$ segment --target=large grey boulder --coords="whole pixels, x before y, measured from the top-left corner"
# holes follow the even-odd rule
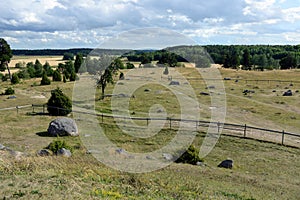
[[[49,125],[48,130],[47,130],[50,135],[55,136],[79,136],[78,129],[76,124],[74,120],[69,118],[63,117],[62,118],[58,118],[50,122]]]

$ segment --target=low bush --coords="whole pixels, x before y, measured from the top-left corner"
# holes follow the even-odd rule
[[[203,162],[203,158],[202,160],[199,156],[199,150],[195,148],[196,147],[192,145],[175,161],[178,163],[186,163],[196,165],[198,161],[199,162]]]
[[[13,88],[10,87],[6,89],[4,95],[11,95],[15,94],[15,90],[14,92]]]
[[[73,152],[73,148],[66,143],[65,141],[58,138],[58,139],[55,140],[50,143],[46,148],[47,149],[48,149],[54,153],[55,154],[57,154],[58,151],[63,148],[70,150],[72,152]]]

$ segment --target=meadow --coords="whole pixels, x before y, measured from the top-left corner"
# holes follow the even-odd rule
[[[56,138],[41,136],[47,129],[49,122],[56,117],[45,115],[32,115],[32,107],[23,109],[0,111],[0,122],[1,126],[0,143],[15,150],[24,152],[29,156],[19,159],[14,159],[0,151],[0,198],[47,199],[297,199],[300,195],[300,149],[280,145],[273,143],[225,135],[221,136],[213,150],[204,159],[205,166],[197,166],[174,163],[167,167],[150,173],[132,174],[109,168],[94,158],[91,154],[87,154],[87,148],[82,141],[82,137],[89,133],[81,132],[81,137],[75,138],[64,137],[60,138],[74,147],[74,155],[70,158],[56,157],[36,157],[36,151],[45,147]],[[300,111],[299,94],[295,91],[300,89],[300,84],[297,79],[300,75],[300,70],[272,71],[259,72],[255,71],[240,71],[225,69],[219,69],[223,78],[231,78],[224,82],[227,103],[226,122],[251,125],[278,130],[283,130],[300,133]],[[176,97],[169,88],[156,84],[144,85],[138,88],[129,99],[129,114],[134,117],[146,117],[153,104],[162,104],[169,117],[177,117],[180,113],[180,106]],[[62,83],[53,82],[48,86],[38,86],[40,79],[23,80],[20,84],[14,86],[16,99],[9,99],[4,95],[0,96],[0,108],[13,107],[20,105],[41,104],[46,103],[52,90],[59,86],[68,97],[72,97],[74,85],[72,82]],[[135,138],[123,133],[120,128],[111,120],[110,123],[100,124],[108,138],[122,148],[132,152],[150,152],[168,143],[176,133],[176,130],[163,129],[155,136],[145,139]],[[195,68],[175,68],[178,72],[186,77],[194,91],[200,106],[199,110],[201,119],[209,120],[211,116],[211,96],[202,96],[200,92],[214,92],[214,89],[209,90],[199,74],[195,72]],[[114,113],[111,104],[112,97],[107,97],[103,100],[98,100],[101,92],[97,90],[95,106],[96,111],[108,114]],[[193,143],[199,149],[206,134],[206,130],[198,130]],[[228,158],[234,160],[234,166],[232,170],[216,167],[221,161]],[[123,81],[119,81],[112,85],[107,85],[106,94],[112,94],[114,88]],[[293,90],[294,95],[290,97],[283,97],[282,93],[289,89]],[[0,92],[11,86],[8,82],[1,82]],[[242,94],[245,89],[256,91],[248,95]],[[258,82],[249,80],[275,80],[271,81]],[[124,70],[125,78],[128,71]]]

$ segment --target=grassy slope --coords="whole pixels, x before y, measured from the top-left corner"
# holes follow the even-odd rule
[[[24,199],[91,199],[95,198],[150,199],[198,199],[297,199],[300,194],[299,190],[300,182],[300,150],[272,144],[226,136],[222,136],[215,148],[205,159],[207,166],[202,167],[179,164],[174,164],[164,169],[155,172],[144,174],[127,174],[106,167],[89,155],[85,154],[86,149],[81,143],[80,138],[62,138],[76,148],[73,158],[68,159],[57,157],[43,158],[32,156],[19,161],[3,156],[0,160],[0,198],[7,197],[24,197]],[[242,96],[243,89],[253,89],[257,85],[241,82],[237,84],[232,81],[226,83],[228,107],[227,121],[245,124],[245,115],[243,110],[248,109],[247,120],[252,124],[272,128],[273,125],[279,128],[285,127],[298,131],[299,126],[294,119],[288,118],[292,115],[299,119],[299,95],[292,97],[283,97],[275,95],[271,92],[276,86],[278,91],[276,94],[280,95],[288,85],[282,83],[278,88],[275,83],[270,85],[266,83],[259,86],[252,98]],[[37,132],[44,132],[53,117],[47,116],[30,116],[25,114],[32,109],[24,109],[18,114],[14,111],[0,111],[0,117],[1,127],[0,142],[17,150],[25,151],[32,155],[39,149],[48,145],[53,138],[37,136]],[[38,103],[45,103],[49,96],[51,90],[59,85],[65,93],[71,96],[72,90],[72,83],[62,84],[54,83],[50,86],[29,87],[35,82],[39,83],[39,79],[26,81],[15,87],[17,94],[17,99],[9,100],[4,96],[0,96],[1,107]],[[135,152],[152,150],[162,145],[166,135],[172,136],[174,133],[167,130],[162,132],[156,137],[151,138],[151,142],[143,140],[133,141],[129,136],[120,137],[120,131],[113,125],[103,125],[109,138],[124,148]],[[230,70],[222,70],[223,77],[257,78],[280,79],[296,80],[299,72],[238,72]],[[233,170],[220,169],[216,167],[220,161],[229,157],[236,162]],[[109,109],[109,98],[102,102],[98,102],[98,109]],[[139,95],[144,90],[139,90],[136,95],[141,97],[131,100],[138,104],[145,101],[143,95]],[[203,139],[203,133],[199,133],[194,143],[199,147]],[[132,110],[143,113],[149,110],[132,105]],[[206,88],[198,82],[195,91],[200,92]],[[199,95],[202,104],[210,103],[208,99]],[[166,105],[167,110],[172,110],[173,98]],[[39,99],[29,98],[38,95],[45,95],[47,99]],[[194,74],[188,69],[183,69],[184,73]],[[9,87],[7,83],[1,83],[1,88]],[[281,119],[273,114],[281,111]],[[151,101],[147,96],[147,105],[151,106]],[[155,92],[158,86],[153,86],[151,92]],[[299,85],[294,84],[293,89],[299,89]],[[112,87],[108,86],[108,93]],[[204,114],[209,111],[203,110]],[[163,95],[159,97],[165,99]],[[285,102],[284,104],[275,102]]]

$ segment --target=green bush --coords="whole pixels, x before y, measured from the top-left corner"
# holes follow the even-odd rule
[[[60,82],[62,80],[61,73],[57,70],[56,69],[53,73],[52,78],[53,81],[57,81]]]
[[[165,67],[165,69],[163,73],[164,75],[168,75],[169,73],[168,67]]]
[[[71,80],[69,81],[75,81],[77,77],[76,73],[74,72],[73,71],[70,75],[69,79]]]
[[[48,145],[49,146],[45,148],[48,149],[54,153],[55,154],[57,154],[58,151],[63,148],[67,149],[71,151],[72,154],[73,152],[73,148],[67,144],[64,140],[57,139],[55,140]]]
[[[71,111],[72,107],[72,103],[70,99],[64,94],[60,88],[58,88],[52,91],[51,92],[51,96],[49,100],[48,99],[47,108],[48,112],[52,115],[59,116],[64,116],[68,115]]]
[[[204,160],[200,159],[199,154],[199,150],[194,147],[196,146],[191,145],[188,149],[188,150],[183,153],[176,161],[178,163],[186,163],[196,165],[198,161],[199,162],[204,162],[202,161]]]
[[[14,92],[13,88],[10,87],[6,89],[4,95],[11,95],[15,94],[15,90]]]
[[[44,72],[42,76],[41,85],[50,85],[51,83],[50,79],[48,78],[46,73]]]
[[[2,80],[3,82],[8,80],[9,79],[9,75],[7,74],[6,74],[2,76]]]
[[[12,77],[11,82],[12,84],[16,84],[20,83],[20,80],[17,74],[15,73],[11,75],[13,76]]]

